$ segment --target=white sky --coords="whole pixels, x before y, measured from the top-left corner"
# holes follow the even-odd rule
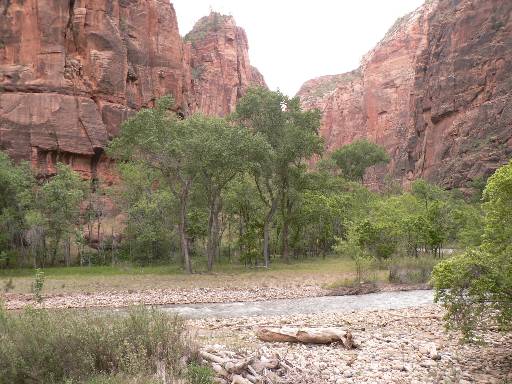
[[[206,15],[212,10],[233,15],[238,25],[246,30],[249,42],[251,64],[257,67],[264,76],[270,88],[279,89],[292,97],[306,80],[323,75],[343,73],[357,68],[361,57],[379,42],[397,18],[415,9],[422,4],[423,0],[265,0],[254,1],[234,0],[171,0],[176,10],[181,34],[185,35],[199,18]]]

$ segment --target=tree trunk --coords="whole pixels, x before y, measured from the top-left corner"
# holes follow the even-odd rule
[[[281,201],[281,208],[283,220],[283,226],[281,235],[282,239],[282,257],[285,262],[289,264],[289,244],[288,240],[289,234],[289,218],[291,214],[291,205],[289,199],[288,188],[288,184],[287,180],[284,184]]]
[[[60,233],[56,235],[54,241],[52,245],[51,254],[50,265],[53,266],[54,266],[57,258],[58,249],[59,247],[62,235]]]
[[[71,241],[69,235],[67,239],[66,240],[66,244],[65,242],[66,247],[65,258],[65,263],[66,267],[69,267],[70,265],[70,255]]]
[[[180,245],[182,258],[186,272],[190,274],[192,271],[191,260],[190,260],[188,244],[188,239],[186,231],[186,208],[188,191],[181,196],[180,201],[180,211],[179,226]]]
[[[263,254],[264,258],[265,268],[269,268],[270,246],[270,234],[271,224],[275,213],[277,208],[277,202],[275,198],[271,203],[271,207],[265,219],[264,228],[264,233]]]
[[[231,216],[228,216],[228,260],[230,264],[231,262],[231,243],[232,239],[231,238]]]
[[[290,262],[289,257],[289,243],[288,239],[289,229],[289,223],[288,216],[286,216],[283,221],[282,238],[282,257],[285,262],[288,263]]]
[[[244,226],[243,217],[241,213],[239,215],[239,257],[243,257],[242,256],[244,253],[244,248],[242,238],[243,240],[244,232]]]
[[[219,230],[219,218],[220,206],[219,197],[214,195],[210,200],[210,208],[208,226],[207,252],[208,264],[208,271],[212,270],[215,257],[217,253],[218,246]]]

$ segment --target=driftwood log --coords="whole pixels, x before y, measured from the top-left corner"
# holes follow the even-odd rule
[[[339,328],[303,328],[284,327],[280,328],[261,328],[255,333],[260,340],[267,342],[286,342],[312,344],[329,344],[337,342],[341,342],[347,349],[351,349],[355,347],[352,334],[348,331],[343,330]]]
[[[217,345],[200,350],[200,355],[204,362],[209,364],[215,373],[215,384],[259,384],[298,383],[315,382],[307,379],[316,373],[297,366],[275,353],[269,355],[254,353],[249,356],[225,350],[222,346]],[[286,342],[320,344],[338,343],[349,349],[356,347],[351,332],[337,328],[295,328],[291,327],[275,328],[268,328],[264,327],[257,330],[256,337],[267,342]]]

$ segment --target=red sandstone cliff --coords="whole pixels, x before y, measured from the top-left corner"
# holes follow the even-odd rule
[[[157,98],[170,93],[175,98],[177,111],[186,114],[197,111],[213,114],[224,114],[229,112],[250,82],[265,84],[250,67],[245,34],[231,18],[223,19],[218,29],[198,38],[195,50],[181,40],[173,7],[168,0],[29,0],[21,1],[7,0],[0,3],[0,149],[5,150],[14,158],[28,160],[44,174],[52,174],[57,161],[66,162],[86,177],[109,177],[109,162],[103,152],[108,140],[117,134],[121,122],[137,109],[152,105]],[[204,72],[199,81],[193,78],[198,64]],[[210,53],[213,60],[206,59]]]
[[[422,177],[449,187],[463,187],[476,178],[486,176],[512,156],[512,78],[508,75],[512,70],[512,2],[503,0],[431,0],[416,11],[400,19],[377,46],[363,58],[360,69],[348,74],[320,78],[306,82],[299,93],[305,108],[318,108],[324,112],[321,133],[326,139],[328,149],[332,150],[357,138],[366,137],[384,146],[392,158],[386,172],[405,183],[413,179]]]
[[[184,39],[190,52],[191,80],[191,88],[193,96],[192,109],[207,114],[224,116],[233,111],[238,100],[249,86],[254,85],[266,86],[263,77],[255,68],[251,66],[248,54],[248,41],[244,30],[236,25],[233,17],[213,12],[208,16],[200,19]]]

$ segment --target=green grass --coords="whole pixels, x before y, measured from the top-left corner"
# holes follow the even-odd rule
[[[207,273],[204,260],[196,260],[195,269],[196,273],[189,275],[185,274],[180,266],[174,264],[170,265],[142,266],[130,265],[79,267],[57,267],[44,269],[45,282],[42,295],[51,295],[79,293],[89,293],[111,291],[139,291],[151,289],[180,288],[213,288],[242,289],[258,287],[281,287],[315,285],[329,288],[349,286],[353,285],[356,274],[356,267],[353,261],[347,257],[331,256],[324,259],[318,258],[295,261],[287,264],[277,259],[273,261],[269,269],[261,267],[246,267],[237,263],[217,263],[212,273]],[[393,259],[380,263],[373,263],[364,280],[387,284],[390,270],[397,271],[412,268],[411,283],[416,283],[419,278],[414,277],[414,268],[418,267],[418,263],[427,263],[426,268],[430,269],[436,261],[427,260],[423,261],[411,258]],[[13,269],[11,270],[0,270],[0,291],[16,293],[31,293],[35,274],[34,269]],[[390,279],[392,283],[401,282]]]
[[[53,294],[88,293],[113,290],[117,291],[155,289],[162,288],[242,288],[312,284],[319,285],[331,282],[345,276],[352,276],[355,270],[354,262],[348,258],[328,257],[324,259],[319,258],[292,262],[288,264],[275,260],[269,269],[258,267],[246,267],[237,263],[217,263],[212,273],[206,273],[205,263],[201,260],[195,266],[196,273],[187,276],[178,265],[141,266],[125,265],[112,266],[56,267],[43,269],[45,277],[43,295]],[[14,293],[30,293],[35,274],[34,269],[12,269],[8,270],[0,270],[0,290],[8,291]]]
[[[183,269],[177,265],[163,265],[141,266],[125,264],[114,266],[90,266],[55,267],[41,268],[44,272],[46,277],[63,277],[96,276],[141,275],[184,275]],[[285,263],[279,260],[273,261],[269,269],[254,266],[248,267],[238,263],[218,263],[214,266],[213,273],[235,274],[246,273],[244,274],[265,273],[272,271],[307,271],[311,272],[318,271],[329,271],[332,267],[344,270],[353,270],[353,262],[348,259],[336,257],[330,257],[323,259],[310,259],[302,261],[296,261],[289,263]],[[21,268],[19,269],[0,269],[0,278],[5,277],[30,277],[34,275],[34,268]],[[205,263],[200,262],[196,264],[195,273],[206,273]]]
[[[158,274],[162,275],[169,274],[178,274],[182,273],[182,269],[178,266],[174,265],[148,266],[147,267],[125,264],[124,265],[114,266],[90,266],[54,267],[42,268],[46,277],[58,277],[97,276],[132,275],[137,275]],[[20,269],[6,269],[0,270],[0,277],[26,277],[34,275],[34,269],[30,268],[22,268]]]
[[[394,258],[388,263],[389,275],[389,280],[391,283],[406,284],[421,284],[428,283],[431,277],[432,271],[435,265],[441,261],[441,259],[430,256],[422,256],[418,257],[410,257]]]

